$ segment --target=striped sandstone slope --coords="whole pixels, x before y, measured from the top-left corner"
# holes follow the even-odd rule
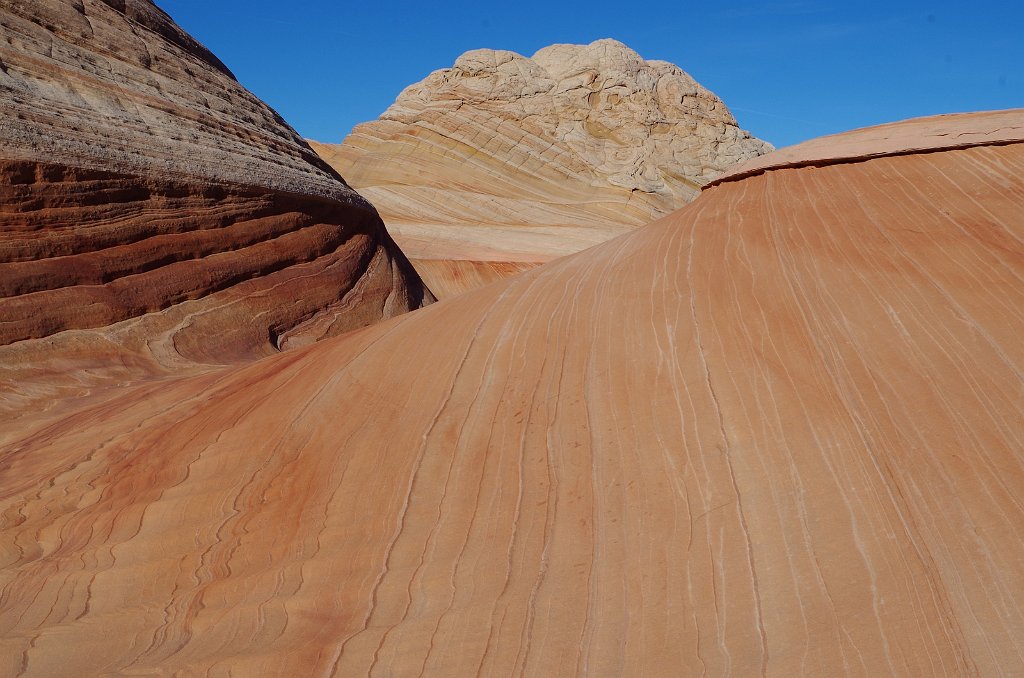
[[[623,44],[606,38],[587,45],[552,45],[527,58],[509,51],[475,50],[462,55],[452,68],[440,70],[405,90],[379,120],[357,126],[341,146],[311,145],[374,203],[397,240],[434,292],[444,297],[626,233],[693,200],[701,186],[736,163],[770,151],[772,147],[741,130],[721,100],[671,63],[645,60]]]
[[[52,373],[84,373],[91,366],[117,364],[125,375],[196,363],[219,363],[264,355],[402,313],[431,300],[418,278],[386,233],[373,208],[341,180],[278,115],[241,86],[225,67],[147,0],[0,0],[0,347],[0,409],[49,396],[41,382]]]
[[[0,576],[0,675],[184,674],[189,675],[771,675],[1019,675],[1024,673],[1024,226],[1024,111],[943,118],[949,130],[985,130],[985,141],[959,148],[956,135],[934,136],[935,119],[904,123],[899,144],[888,127],[858,132],[854,152],[833,163],[807,145],[808,166],[791,150],[783,165],[707,188],[695,203],[634,233],[404,317],[246,365],[95,394],[54,420],[21,420],[0,452],[4,561]]]

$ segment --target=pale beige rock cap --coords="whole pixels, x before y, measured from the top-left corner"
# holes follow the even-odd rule
[[[439,70],[405,89],[378,120],[358,125],[340,146],[313,144],[314,149],[377,207],[391,232],[436,294],[448,296],[620,235],[667,214],[696,197],[701,187],[739,162],[770,152],[772,146],[743,131],[722,101],[678,67],[663,61],[648,61],[620,42],[604,38],[587,45],[553,44],[528,57],[506,50],[477,49],[461,55],[451,67]]]

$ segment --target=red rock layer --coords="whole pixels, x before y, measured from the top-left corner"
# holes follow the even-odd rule
[[[366,272],[378,248],[387,248],[374,215],[329,200],[242,187],[169,181],[24,162],[0,163],[0,217],[5,227],[0,239],[0,344],[45,337],[63,330],[101,328],[186,301],[199,300],[248,281],[246,292],[235,296],[230,313],[218,313],[216,318],[197,317],[173,337],[176,345],[188,357],[224,359],[281,348],[282,338],[299,342],[314,315],[330,314],[335,333],[375,322],[395,310],[418,306],[421,300],[413,289],[392,290],[390,276],[375,290],[380,299],[374,306],[342,315],[336,307]],[[311,275],[310,264],[327,272],[322,276]]]
[[[404,317],[246,366],[116,389],[19,421],[1,440],[0,674],[172,673],[253,675],[1012,675],[1024,672],[1024,348],[1024,145],[1018,142],[772,171],[707,189],[694,204],[628,236]]]

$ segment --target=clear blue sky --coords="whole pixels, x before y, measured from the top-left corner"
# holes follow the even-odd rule
[[[1024,0],[819,2],[800,0],[772,2],[636,2],[560,2],[556,0],[417,2],[298,0],[156,0],[176,21],[218,55],[247,87],[274,107],[304,136],[327,142],[339,142],[356,123],[376,118],[405,86],[419,80],[433,70],[450,66],[461,52],[482,47],[509,49],[528,56],[539,48],[556,42],[587,43],[604,36],[619,39],[647,58],[673,61],[725,100],[744,128],[780,147],[829,133],[926,114],[1024,107]]]

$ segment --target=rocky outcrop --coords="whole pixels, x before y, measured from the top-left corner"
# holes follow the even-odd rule
[[[480,262],[493,262],[510,270],[568,254],[636,228],[691,201],[703,185],[735,164],[771,150],[771,146],[742,131],[722,101],[678,67],[664,61],[646,61],[623,44],[606,38],[587,45],[551,45],[528,58],[509,51],[477,50],[461,55],[452,68],[437,71],[404,91],[379,120],[357,126],[341,146],[312,146],[375,204],[403,249],[415,260],[446,258],[449,270],[480,270]],[[435,291],[458,282],[430,267],[417,265]]]
[[[147,0],[5,0],[0,3],[0,311],[0,393],[12,399],[30,387],[33,370],[48,374],[57,365],[91,364],[97,354],[121,356],[114,364],[149,365],[143,372],[179,369],[191,363],[221,363],[256,357],[352,329],[419,307],[432,299],[367,202],[344,183],[277,114],[241,86],[223,64]]]
[[[380,325],[246,365],[96,393],[58,413],[35,412],[0,432],[0,675],[80,674],[429,675],[1021,675],[1024,671],[1024,403],[1020,396],[1024,365],[1024,111],[943,119],[945,135],[928,119],[832,139],[846,154],[828,161],[819,144],[793,150],[778,164],[706,189],[694,204],[624,237]]]

